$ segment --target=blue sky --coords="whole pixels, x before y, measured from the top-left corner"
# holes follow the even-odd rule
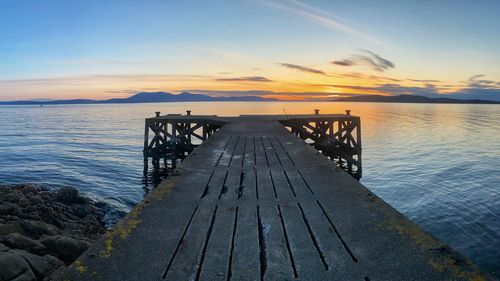
[[[298,1],[292,0],[172,1],[27,1],[1,0],[0,5],[0,100],[40,98],[106,98],[131,95],[134,91],[162,90],[167,91],[198,90],[227,95],[243,90],[262,90],[282,96],[289,92],[313,92],[323,96],[370,93],[383,94],[450,94],[494,98],[500,96],[500,1]],[[377,67],[377,56],[393,64],[384,69]],[[331,63],[350,60],[350,65]]]

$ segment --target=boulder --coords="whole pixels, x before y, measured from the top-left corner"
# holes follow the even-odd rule
[[[32,194],[37,194],[39,191],[40,190],[38,186],[34,184],[26,184],[19,190],[25,194],[31,193]]]
[[[9,202],[2,202],[2,204],[0,206],[0,215],[17,215],[21,213],[20,207],[16,204]]]
[[[40,242],[47,248],[49,252],[54,253],[57,257],[66,262],[70,263],[76,260],[91,244],[87,241],[81,240],[66,236],[45,236],[40,239]]]
[[[7,250],[11,249],[2,243],[0,243],[0,252],[9,251]]]
[[[26,253],[28,254],[22,255],[23,257],[28,263],[32,271],[37,278],[39,280],[43,280],[44,277],[52,272],[58,268],[60,266],[55,266],[51,264],[42,257],[41,257],[37,255]]]
[[[20,249],[22,249],[37,255],[44,255],[48,252],[47,251],[46,247],[41,243],[37,241],[21,235],[17,233],[11,233],[3,238],[3,243],[11,248]]]
[[[12,253],[6,252],[0,252],[0,279],[3,280],[29,281],[33,281],[37,279],[36,278],[29,265],[27,261],[22,257]]]
[[[85,200],[79,195],[78,190],[72,187],[63,187],[57,191],[55,195],[55,199],[59,202],[67,204],[71,204],[84,202]]]
[[[13,223],[1,224],[0,222],[0,236],[7,235],[13,233],[24,233],[23,230],[18,223]]]
[[[78,204],[74,206],[73,206],[72,210],[73,214],[74,214],[80,218],[85,218],[87,215],[95,213],[95,208],[92,206],[88,204]]]
[[[41,237],[43,235],[55,235],[59,234],[57,228],[51,225],[38,221],[33,221],[27,220],[29,221],[23,221],[20,223],[20,227],[24,230],[24,232],[37,239]]]
[[[55,268],[57,268],[65,265],[64,264],[62,261],[55,257],[51,255],[46,255],[41,258],[45,259],[43,260]]]

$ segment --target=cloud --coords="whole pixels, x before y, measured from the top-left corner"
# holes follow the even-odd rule
[[[345,66],[351,66],[355,64],[352,60],[346,59],[342,59],[344,60],[332,61],[331,63],[336,65]]]
[[[330,62],[336,65],[348,67],[358,65],[364,65],[369,67],[378,72],[383,72],[391,68],[395,68],[395,64],[392,62],[371,51],[362,49],[360,54],[355,55],[348,59],[337,60]]]
[[[443,82],[439,80],[427,79],[407,79],[405,80],[414,82],[431,83],[436,83]]]
[[[486,76],[482,74],[477,74],[479,75],[474,75],[469,78],[465,83],[467,83],[467,87],[470,88],[496,88],[496,87],[498,84],[498,82],[492,80],[482,79],[478,79]]]
[[[336,88],[348,89],[358,91],[365,91],[371,93],[380,93],[392,95],[418,95],[430,97],[436,97],[439,93],[439,89],[435,86],[431,84],[427,84],[423,87],[415,87],[403,86],[399,84],[391,83],[384,84],[377,84],[373,86],[365,86],[343,85],[330,85]]]
[[[371,56],[372,61],[374,61],[377,66],[383,69],[394,68],[395,66],[392,62],[378,55],[371,51],[363,49],[362,51],[366,53]]]
[[[260,2],[273,8],[297,15],[300,17],[316,23],[320,25],[333,30],[342,32],[373,43],[382,44],[382,42],[371,35],[348,25],[344,23],[335,15],[322,9],[301,2],[297,0],[265,0]]]
[[[471,76],[467,81],[463,81],[468,84],[463,88],[457,91],[452,94],[453,97],[465,99],[480,99],[489,100],[500,101],[500,82],[491,80],[483,79],[479,79],[485,77],[485,75],[481,74]]]
[[[287,68],[298,70],[304,72],[313,73],[315,74],[326,75],[326,73],[320,70],[315,69],[299,65],[286,63],[281,63],[278,65],[280,65]]]
[[[376,84],[372,86],[342,85],[324,85],[326,86],[359,92],[394,95],[417,95],[435,98],[440,98],[471,99],[478,99],[485,100],[500,101],[500,91],[499,82],[485,79],[478,79],[485,76],[483,75],[474,75],[467,80],[467,84],[465,87],[455,91],[443,93],[442,91],[454,85],[442,85],[438,86],[428,83],[421,87],[417,86],[405,86],[395,83]]]
[[[240,77],[224,78],[220,78],[214,79],[217,81],[223,81],[248,82],[273,82],[273,81],[265,77],[259,76],[252,76],[248,77]]]

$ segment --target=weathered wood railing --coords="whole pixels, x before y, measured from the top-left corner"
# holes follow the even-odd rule
[[[263,115],[235,117],[219,117],[215,115],[191,115],[191,111],[188,110],[186,115],[176,114],[171,114],[160,116],[160,112],[156,112],[156,117],[146,119],[144,139],[144,158],[145,174],[148,170],[148,162],[150,157],[155,168],[159,167],[161,159],[165,160],[165,164],[170,163],[174,168],[176,161],[183,159],[200,144],[216,132],[225,124],[236,118],[253,118],[270,120],[279,122],[287,128],[295,135],[310,144],[357,179],[361,178],[362,174],[361,153],[361,131],[360,118],[356,116],[351,116],[348,109],[345,114],[319,114],[319,110],[315,110],[315,114],[301,115]]]
[[[200,144],[222,127],[226,123],[222,121],[214,120],[213,116],[192,116],[189,109],[186,115],[176,114],[171,114],[160,117],[160,112],[156,112],[156,117],[146,119],[145,123],[144,146],[143,152],[144,156],[145,172],[147,171],[148,163],[148,159],[152,157],[152,163],[155,167],[159,166],[160,159],[172,161],[174,166],[177,159],[183,159],[190,153]],[[153,137],[150,140],[150,131]]]
[[[357,179],[361,178],[362,174],[361,153],[362,153],[361,144],[361,122],[359,117],[349,115],[351,110],[346,110],[346,115],[330,116],[319,115],[319,110],[315,110],[315,115],[311,115],[306,117],[301,116],[297,117],[292,116],[284,120],[279,121],[298,137],[309,143],[340,166],[346,170]]]

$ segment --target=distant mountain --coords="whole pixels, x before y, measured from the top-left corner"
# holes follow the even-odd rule
[[[175,94],[164,92],[141,92],[127,98],[117,98],[105,100],[78,99],[66,100],[28,100],[0,102],[0,105],[53,105],[76,104],[91,104],[136,103],[182,102],[200,102],[223,101],[278,101],[278,99],[251,95],[243,96],[229,96],[215,97],[203,94],[195,94],[187,92],[183,92],[179,94]],[[460,99],[433,97],[429,97],[414,95],[384,96],[377,95],[363,95],[341,98],[335,100],[329,99],[320,99],[314,100],[328,102],[334,101],[343,102],[373,102],[396,103],[445,103],[468,104],[500,104],[500,101],[494,101],[474,99]]]
[[[372,102],[395,103],[440,103],[463,104],[500,104],[500,101],[494,101],[474,99],[462,100],[464,99],[442,98],[433,98],[415,95],[404,95],[392,96],[370,95],[363,95],[359,96],[340,98],[335,101],[342,102]]]
[[[78,99],[68,100],[28,100],[18,101],[0,102],[0,105],[48,105],[71,104],[99,104],[122,103],[146,103],[169,102],[191,102],[214,101],[275,101],[278,99],[271,98],[267,98],[256,96],[215,97],[202,94],[194,94],[187,92],[183,92],[179,94],[175,94],[164,92],[142,92],[127,98],[117,98],[105,100]]]

